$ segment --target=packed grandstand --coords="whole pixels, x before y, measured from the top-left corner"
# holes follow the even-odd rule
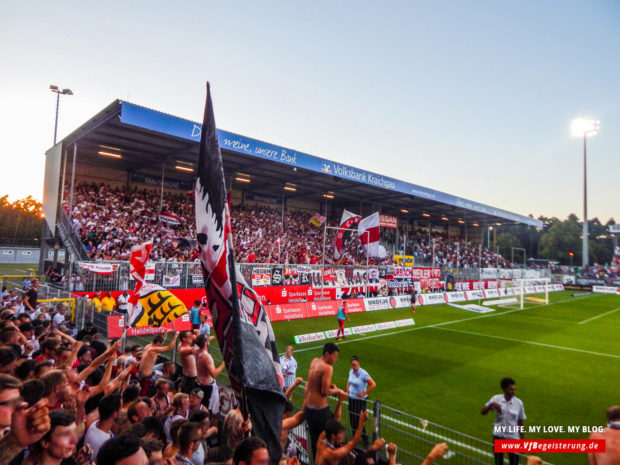
[[[193,261],[197,259],[194,237],[193,193],[175,194],[166,192],[161,203],[160,194],[153,190],[130,188],[113,188],[108,185],[82,183],[75,187],[73,206],[69,214],[74,228],[90,257],[95,260],[127,260],[132,246],[141,241],[154,240],[152,259],[156,261]],[[231,226],[235,236],[235,258],[240,263],[320,264],[323,256],[324,229],[311,223],[312,212],[289,210],[283,215],[281,209],[259,204],[231,206],[232,219]],[[400,253],[414,256],[417,264],[440,265],[463,268],[474,267],[510,267],[510,262],[485,247],[481,248],[456,236],[449,237],[446,232],[433,231],[429,238],[429,231],[420,228],[411,230],[402,227],[397,230],[400,237]],[[345,245],[345,252],[337,261],[333,259],[333,246],[337,230],[328,228],[326,262],[341,265],[366,265],[367,257],[357,235],[354,231]],[[370,257],[369,264],[384,265],[393,263],[392,256],[381,259]],[[394,234],[384,233],[384,242],[393,251]],[[161,219],[160,210],[172,215],[177,221],[171,223]],[[328,217],[326,221],[330,226],[338,226],[337,217]],[[63,208],[70,209],[66,200]]]

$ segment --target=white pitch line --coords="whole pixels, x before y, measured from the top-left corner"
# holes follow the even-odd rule
[[[590,351],[568,347],[554,345],[531,341],[517,339],[500,336],[486,334],[447,328],[438,328],[441,330],[449,331],[478,336],[498,339],[521,343],[540,346],[557,349],[571,351],[593,355],[601,356],[620,359],[620,355],[610,354]]]
[[[620,307],[616,308],[607,312],[582,321],[577,324],[583,324],[594,320],[610,314],[620,310]]]
[[[592,294],[581,298],[572,298],[554,302],[540,306],[525,307],[524,309],[519,309],[507,311],[499,313],[488,314],[466,318],[428,325],[422,326],[386,333],[377,334],[338,342],[339,345],[365,340],[389,336],[402,333],[420,330],[427,328],[432,328],[483,318],[495,317],[512,313],[519,312],[534,308],[540,308],[554,305],[566,302],[575,302],[573,301],[604,295],[602,294]],[[304,352],[321,348],[324,346],[312,346],[314,347],[295,348],[295,352]]]

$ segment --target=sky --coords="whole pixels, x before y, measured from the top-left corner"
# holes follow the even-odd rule
[[[117,98],[197,121],[202,119],[206,79],[211,82],[217,123],[220,128],[522,214],[563,217],[583,214],[583,141],[570,135],[570,121],[583,115],[600,121],[600,133],[588,140],[589,218],[620,218],[620,1],[407,1],[221,2],[19,1],[8,0],[0,5],[0,174],[0,196],[8,193],[11,200],[31,195],[42,198],[45,150],[52,146],[56,100],[48,85],[70,88],[76,95],[61,98],[58,134],[62,138]]]

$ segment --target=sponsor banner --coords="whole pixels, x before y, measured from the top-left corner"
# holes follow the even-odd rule
[[[163,283],[162,281],[163,286],[168,288],[171,287],[179,287],[181,284],[181,277],[178,275],[174,275],[170,276],[166,274],[163,278]]]
[[[326,331],[325,334],[327,338],[336,338],[337,336],[337,331],[339,330],[328,330],[330,331]],[[345,328],[344,332],[345,336],[349,336],[352,335],[352,332],[350,328]]]
[[[556,291],[563,291],[564,289],[564,288],[563,284],[553,284],[553,290]]]
[[[484,298],[495,298],[500,297],[500,294],[499,289],[490,289],[483,291]]]
[[[454,292],[450,292],[444,293],[444,299],[446,303],[452,303],[457,302],[466,301],[467,299],[466,293],[463,291],[452,291]]]
[[[363,299],[367,311],[375,311],[406,307],[409,306],[411,301],[409,296],[393,296],[389,297],[385,297],[369,298]]]
[[[192,274],[191,276],[192,280],[192,284],[196,285],[203,284],[204,284],[204,279],[202,274]]]
[[[271,285],[271,276],[270,269],[266,267],[253,267],[252,272],[251,279],[253,287],[260,286],[267,286]]]
[[[340,301],[330,300],[332,301],[317,301],[311,302],[307,304],[307,314],[309,318],[317,317],[330,316],[335,316],[337,312]]]
[[[296,344],[319,341],[326,339],[325,333],[323,332],[315,332],[317,333],[312,333],[294,336],[294,343]]]
[[[303,303],[282,304],[270,305],[266,308],[271,321],[278,321],[302,319],[307,318],[307,314],[306,303],[302,302]]]
[[[109,275],[113,273],[117,270],[119,266],[118,264],[100,263],[86,263],[80,262],[79,264],[80,268],[85,269],[93,273],[101,275]]]
[[[476,290],[472,291],[467,291],[466,294],[467,300],[471,300],[484,298],[483,291],[481,290]]]
[[[417,297],[419,305],[430,305],[441,304],[445,303],[444,294],[446,293],[433,293],[431,294],[421,294]]]
[[[535,286],[525,286],[523,289],[525,294],[531,294],[536,292],[536,290]]]
[[[359,326],[351,327],[351,330],[352,334],[363,334],[376,331],[376,326],[373,324],[369,324],[367,325],[363,325]]]
[[[612,294],[619,294],[620,296],[620,288],[613,287],[609,286],[596,286],[596,285],[592,287],[593,292],[597,293]]]
[[[314,300],[314,294],[311,286],[304,286],[292,285],[290,286],[282,286],[274,287],[270,286],[266,287],[258,287],[254,289],[259,296],[262,304],[281,304],[303,302]]]
[[[380,213],[380,227],[390,228],[397,229],[398,225],[398,218],[395,216]]]
[[[347,304],[347,306],[346,313],[349,314],[365,312],[366,311],[364,301],[364,299],[359,298],[361,299],[352,299],[346,300]]]
[[[397,320],[394,322],[396,326],[396,327],[400,328],[401,327],[411,326],[415,324],[413,319],[412,318],[408,318],[408,319]]]
[[[336,300],[336,288],[330,287],[313,287],[313,293],[315,301],[320,300]]]
[[[546,288],[546,286],[544,285],[536,285],[535,288],[536,293],[541,293],[545,292]]]
[[[391,322],[385,322],[375,324],[377,331],[389,329],[394,329],[397,327],[395,322],[393,321],[389,321]]]
[[[183,331],[184,330],[191,330],[191,325],[188,312],[182,315],[182,316],[171,323],[168,323],[158,327],[151,326],[135,327],[128,328],[127,335],[128,337],[150,335],[164,333],[169,330]],[[108,315],[108,331],[107,338],[118,338],[122,337],[123,330],[125,323],[125,315]]]

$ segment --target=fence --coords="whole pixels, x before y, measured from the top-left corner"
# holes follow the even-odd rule
[[[367,409],[370,418],[366,423],[366,431],[369,436],[369,445],[375,439],[380,437],[397,444],[397,463],[404,465],[420,465],[436,443],[444,442],[448,444],[448,453],[441,459],[449,459],[450,465],[467,465],[494,464],[493,446],[492,442],[482,440],[413,415],[391,408],[378,401],[367,400]],[[291,432],[289,439],[299,447],[310,439],[306,426],[303,424]],[[351,428],[347,400],[343,402],[342,414],[340,420],[345,426],[347,430],[347,437],[352,437],[354,432]],[[292,404],[297,411],[302,408],[304,397],[303,387],[299,386],[293,393]],[[302,450],[298,455],[304,465],[309,464],[311,455]],[[386,450],[380,450],[374,462],[387,461]],[[333,413],[337,402],[334,398],[329,398],[329,404]],[[520,455],[520,464],[524,464],[528,461],[525,456]],[[504,463],[508,463],[508,457],[504,456]],[[358,447],[363,449],[364,445],[360,442]]]

